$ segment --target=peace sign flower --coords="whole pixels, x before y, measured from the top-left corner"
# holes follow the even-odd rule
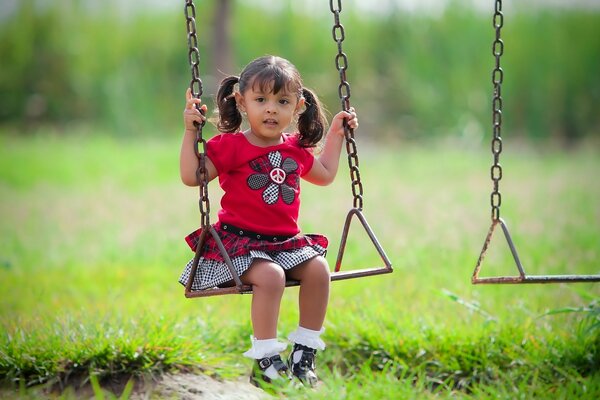
[[[247,180],[248,186],[254,190],[264,189],[262,195],[263,201],[270,205],[275,204],[280,196],[284,203],[289,205],[294,201],[299,184],[299,177],[297,172],[298,166],[297,162],[289,157],[283,160],[280,151],[273,151],[264,156],[256,159],[250,162],[250,167],[258,173],[249,176]]]

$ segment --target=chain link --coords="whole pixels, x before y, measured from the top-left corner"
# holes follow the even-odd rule
[[[501,57],[504,51],[504,44],[501,38],[501,29],[504,23],[504,17],[502,11],[502,0],[495,0],[495,12],[493,18],[493,24],[495,31],[495,37],[492,47],[492,52],[495,58],[495,66],[492,72],[492,82],[494,87],[492,105],[492,114],[493,136],[491,144],[491,149],[494,161],[490,171],[491,178],[493,183],[493,190],[490,197],[491,209],[491,216],[493,221],[498,221],[500,218],[500,209],[502,198],[499,188],[499,183],[502,178],[503,172],[500,162],[500,156],[502,152],[502,139],[501,135],[502,121],[502,109],[503,103],[501,89],[504,76],[501,66]]]
[[[205,122],[195,124],[197,129],[194,149],[198,160],[198,167],[196,172],[196,176],[199,188],[199,208],[201,216],[201,229],[210,226],[210,204],[208,190],[208,172],[206,168],[206,141],[203,137],[203,129]],[[186,0],[185,9],[185,13],[187,30],[188,52],[188,60],[190,65],[192,76],[190,87],[193,97],[197,98],[201,98],[203,91],[202,81],[199,72],[200,55],[198,47],[198,43],[196,27],[196,9],[193,0]],[[199,105],[195,105],[197,109],[204,114]]]
[[[342,110],[347,112],[350,108],[350,100],[351,94],[350,85],[346,78],[346,71],[348,68],[348,60],[347,56],[343,51],[343,42],[345,38],[345,31],[343,26],[340,22],[340,14],[342,10],[342,0],[330,0],[330,9],[334,16],[334,25],[332,31],[334,41],[336,42],[338,51],[335,60],[336,67],[339,73],[340,81],[338,89],[338,93],[341,103]],[[363,206],[363,187],[360,176],[359,163],[357,152],[356,142],[354,136],[354,130],[348,126],[344,121],[344,133],[346,141],[346,149],[348,156],[348,163],[352,182],[353,204],[354,208],[362,210]]]

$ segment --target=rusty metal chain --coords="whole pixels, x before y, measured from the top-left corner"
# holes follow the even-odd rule
[[[185,13],[187,30],[188,52],[188,59],[192,74],[190,85],[192,96],[196,98],[201,98],[203,91],[202,81],[199,72],[200,55],[198,47],[198,43],[196,27],[196,10],[193,0],[186,0],[185,9]],[[201,216],[201,229],[210,226],[210,204],[208,192],[208,173],[206,167],[206,141],[203,137],[203,129],[205,122],[197,123],[196,140],[194,148],[198,161],[198,168],[196,172],[196,177],[199,188],[199,208]],[[199,105],[195,105],[197,109],[204,114]]]
[[[341,101],[342,110],[347,111],[350,109],[350,100],[351,94],[350,85],[346,78],[346,71],[348,67],[348,60],[347,56],[343,51],[342,44],[345,38],[345,31],[343,26],[340,22],[340,14],[342,10],[342,0],[330,0],[330,9],[334,16],[334,25],[332,31],[334,41],[337,43],[338,52],[335,58],[336,67],[339,73],[340,79],[338,90],[339,97]],[[360,176],[359,163],[357,152],[356,142],[354,136],[354,129],[350,128],[344,121],[344,133],[346,141],[346,149],[348,156],[348,162],[351,177],[354,208],[362,210],[363,206],[363,187]]]
[[[500,209],[502,197],[499,188],[499,183],[502,178],[503,171],[500,162],[500,157],[502,150],[502,139],[501,135],[502,121],[502,108],[503,104],[501,91],[504,74],[500,64],[504,49],[504,44],[501,38],[501,29],[504,23],[504,17],[502,11],[502,0],[495,0],[495,12],[493,18],[493,25],[495,29],[495,37],[492,47],[492,51],[495,58],[495,66],[492,73],[492,82],[494,87],[492,105],[492,110],[493,136],[491,144],[491,149],[494,161],[490,171],[491,178],[493,183],[493,190],[490,197],[491,209],[491,216],[493,221],[498,221],[500,218]]]

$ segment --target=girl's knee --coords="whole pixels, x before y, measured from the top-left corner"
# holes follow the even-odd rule
[[[282,293],[285,288],[286,280],[285,272],[279,265],[269,262],[262,262],[253,266],[252,276],[252,280],[251,284],[256,288],[260,290],[265,290],[271,292],[280,292]]]
[[[315,257],[314,259],[310,260],[306,267],[305,278],[308,278],[317,282],[329,285],[330,281],[330,273],[329,266],[326,260],[322,257]]]

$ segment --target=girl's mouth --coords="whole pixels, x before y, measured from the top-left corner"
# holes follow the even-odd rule
[[[267,119],[262,122],[266,125],[275,126],[278,124],[276,120],[272,119]]]

